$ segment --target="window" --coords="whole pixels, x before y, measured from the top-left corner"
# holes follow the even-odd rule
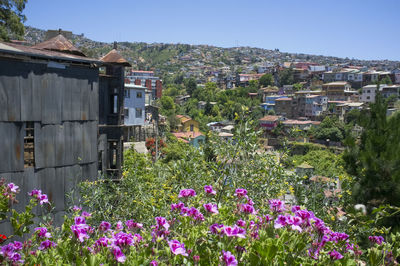
[[[138,98],[142,98],[142,92],[137,92],[136,97]]]
[[[128,108],[124,108],[124,114],[125,118],[129,118],[129,109]]]
[[[136,108],[136,118],[142,118],[142,109],[140,108]]]
[[[125,94],[125,98],[130,98],[130,90],[128,89],[126,89],[124,90]]]
[[[193,133],[194,129],[194,125],[192,123],[190,126],[190,131],[192,131]]]
[[[368,90],[367,89],[367,93],[370,93],[372,91]]]
[[[25,132],[24,143],[24,168],[33,167],[35,166],[34,149],[34,123],[32,122],[26,122]]]
[[[369,100],[370,98],[370,96],[367,96],[366,99]]]

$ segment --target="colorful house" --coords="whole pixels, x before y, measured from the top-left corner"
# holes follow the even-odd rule
[[[199,123],[190,117],[186,115],[177,115],[177,120],[178,118],[180,122],[178,126],[178,131],[181,132],[199,132]]]
[[[171,134],[178,138],[178,140],[182,141],[191,145],[197,148],[199,148],[201,144],[203,144],[205,141],[205,137],[202,133],[198,132],[176,132]]]

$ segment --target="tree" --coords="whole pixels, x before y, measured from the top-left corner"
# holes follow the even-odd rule
[[[298,91],[302,89],[303,88],[303,84],[301,83],[297,83],[293,84],[293,90]]]
[[[292,68],[288,68],[283,70],[279,73],[279,82],[281,86],[286,85],[292,85],[294,83],[294,79],[293,70]]]
[[[327,116],[321,123],[317,128],[312,128],[310,131],[311,135],[315,138],[321,140],[325,140],[329,139],[330,141],[334,141],[338,142],[343,140],[345,135],[345,128],[343,122],[339,121],[340,120],[336,117],[331,117]]]
[[[175,110],[175,105],[173,100],[172,97],[168,96],[162,96],[161,99],[161,108],[165,111],[171,111]]]
[[[190,79],[186,80],[186,91],[188,94],[192,96],[193,92],[196,90],[197,86],[196,80],[193,78],[188,78]]]
[[[354,202],[366,204],[369,207],[376,207],[382,204],[388,204],[400,206],[400,130],[400,113],[387,117],[387,105],[378,92],[375,103],[370,104],[370,108],[369,112],[362,112],[359,121],[359,125],[364,129],[359,140],[354,137],[350,137],[346,140],[347,148],[343,157],[348,172],[356,177],[356,184],[353,191]],[[400,218],[398,214],[392,222],[399,222]]]
[[[0,0],[0,40],[8,41],[12,38],[22,39],[25,29],[23,24],[26,20],[26,17],[22,13],[25,7],[27,0]]]
[[[264,74],[264,75],[260,77],[259,82],[260,86],[262,87],[266,87],[274,85],[274,79],[272,75],[273,74],[267,73],[269,74]]]
[[[381,84],[392,85],[392,81],[390,77],[387,75],[378,82]]]

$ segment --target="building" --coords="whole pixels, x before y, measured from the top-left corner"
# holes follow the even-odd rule
[[[269,131],[275,129],[278,125],[279,122],[281,118],[281,116],[279,116],[267,115],[260,119],[259,118],[259,123],[260,127],[264,129],[265,130]]]
[[[319,95],[307,95],[309,96],[305,96],[305,109],[304,107],[306,117],[316,117],[321,116],[323,112],[327,110],[328,98],[327,96]]]
[[[99,147],[99,170],[112,179],[119,179],[122,175],[123,151],[123,135],[124,113],[124,78],[125,68],[131,65],[118,53],[116,41],[114,47],[110,52],[100,59],[104,66],[104,73],[99,75],[99,80],[100,84],[99,89],[99,139],[98,143]]]
[[[288,98],[287,96],[281,95],[272,95],[265,97],[265,102],[261,104],[261,107],[264,108],[265,111],[275,110],[276,100],[279,99],[284,98]]]
[[[48,195],[49,199],[54,205],[55,223],[60,224],[66,207],[68,203],[67,195],[74,191],[78,183],[84,180],[96,180],[98,173],[98,146],[99,94],[99,60],[88,58],[60,34],[35,46],[25,46],[9,43],[0,42],[0,145],[2,149],[0,156],[0,176],[5,178],[7,182],[12,182],[19,186],[21,191],[18,197],[19,203],[14,206],[19,211],[24,210],[30,199],[27,193],[34,189],[40,189]],[[11,228],[8,222],[2,222],[0,226],[1,232],[6,235],[12,235]]]
[[[323,92],[325,96],[327,96],[329,101],[348,101],[352,95],[356,95],[359,93],[356,91],[351,90],[351,85],[347,82],[343,81],[339,81],[337,82],[332,82],[324,84],[323,85]]]
[[[362,86],[361,95],[359,98],[360,101],[366,103],[373,103],[375,102],[375,98],[377,93],[377,85],[367,85],[363,87]]]
[[[179,139],[178,140],[182,141],[191,145],[197,148],[199,148],[205,141],[205,137],[202,133],[198,132],[176,132],[172,134]]]
[[[284,98],[280,98],[275,100],[275,112],[277,115],[281,115],[285,117],[286,118],[292,118],[293,116],[293,98],[290,98],[286,97]]]
[[[124,125],[129,126],[138,125],[143,126],[145,123],[145,91],[148,88],[133,84],[125,84],[124,107]]]
[[[236,85],[237,87],[241,86],[244,87],[248,86],[250,81],[252,80],[256,80],[260,79],[263,74],[238,74],[236,78]]]
[[[383,98],[388,99],[386,98],[391,98],[394,100],[398,100],[400,95],[400,85],[388,85],[384,86],[381,86],[381,93],[383,97]]]
[[[179,121],[178,130],[180,132],[199,132],[199,123],[190,117],[186,115],[178,115],[176,116]]]
[[[149,71],[131,70],[129,74],[125,77],[130,80],[130,83],[148,88],[149,91],[151,91],[152,98],[155,99],[161,98],[162,94],[162,81],[159,77],[155,76],[153,71]]]

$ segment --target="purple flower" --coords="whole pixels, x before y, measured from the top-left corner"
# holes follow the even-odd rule
[[[95,246],[98,247],[107,247],[109,245],[110,241],[111,240],[106,237],[103,237],[99,238],[99,239],[95,241]]]
[[[205,186],[204,187],[205,193],[211,195],[216,195],[216,192],[211,185],[207,185]]]
[[[55,244],[54,242],[47,239],[43,241],[42,241],[38,249],[40,250],[44,250],[49,248],[54,247],[56,246],[56,242]]]
[[[246,222],[242,220],[238,220],[236,223],[236,225],[240,226],[241,227],[246,227]]]
[[[224,226],[223,229],[223,234],[224,234],[229,237],[233,237],[246,238],[245,233],[246,235],[246,231],[242,228],[235,225],[234,227],[228,226]]]
[[[105,232],[103,231],[107,231],[111,228],[111,224],[108,222],[104,221],[103,220],[99,226],[99,230]]]
[[[184,243],[181,243],[177,240],[170,240],[172,241],[168,241],[169,246],[172,253],[176,255],[180,255],[179,254],[184,256],[188,256],[188,255],[184,246]]]
[[[123,230],[123,223],[120,221],[118,221],[116,225],[116,230]]]
[[[150,262],[150,266],[158,266],[158,262],[154,260]]]
[[[223,234],[223,230],[224,226],[223,224],[214,224],[209,227],[210,231],[214,234],[221,235]]]
[[[184,206],[185,208],[184,203],[180,202],[176,204],[171,204],[171,211],[174,211],[175,209],[179,210],[183,210],[182,209]]]
[[[50,238],[51,236],[51,235],[47,230],[47,228],[43,227],[38,227],[33,230],[38,231],[38,236],[41,238]]]
[[[196,196],[196,194],[195,190],[191,189],[185,189],[181,190],[178,196],[180,198],[181,198],[184,197],[182,198],[192,197]]]
[[[14,193],[17,193],[17,191],[19,188],[19,186],[18,186],[13,183],[11,183],[7,184],[8,191],[9,190]]]
[[[247,190],[242,188],[239,188],[235,190],[235,194],[233,194],[239,198],[243,197],[247,195]]]
[[[112,252],[114,256],[117,261],[117,262],[124,263],[126,259],[126,257],[123,253],[121,249],[117,246],[114,246],[112,250]]]
[[[78,239],[81,242],[85,241],[84,240],[89,238],[89,235],[87,234],[90,228],[88,225],[84,224],[75,224],[75,225],[70,226],[71,230]]]
[[[202,221],[204,220],[204,216],[203,215],[199,210],[194,207],[191,207],[187,212],[187,214],[195,220]]]
[[[167,230],[168,230],[170,226],[166,219],[163,217],[155,217],[155,219],[157,223],[158,227],[163,227]]]
[[[82,214],[82,216],[88,218],[86,217],[91,217],[92,215],[92,214],[85,211],[83,211]]]
[[[15,248],[14,250],[14,246],[11,242],[10,244],[6,245],[1,248],[0,254],[5,257],[11,257],[13,255]]]
[[[312,248],[308,249],[308,255],[312,258],[316,260],[318,260],[319,254],[319,247],[315,249]]]
[[[81,216],[76,216],[74,219],[75,225],[86,224],[85,218]]]
[[[75,212],[77,211],[81,211],[83,209],[81,207],[75,206],[74,206],[72,210]]]
[[[274,224],[274,228],[277,228],[275,229],[283,227],[287,225],[287,217],[282,215],[279,215],[277,219],[276,219]]]
[[[384,238],[381,236],[369,236],[368,238],[371,243],[375,243],[379,245],[380,245],[384,242]]]
[[[220,258],[225,264],[227,266],[236,266],[238,263],[234,255],[231,254],[231,252],[222,250],[222,254],[223,254]]]
[[[293,205],[295,206],[292,206],[291,210],[294,214],[295,213],[300,210],[301,210],[301,207],[297,205]]]
[[[251,214],[256,214],[256,212],[253,206],[249,204],[239,204],[239,210],[244,213]]]
[[[274,213],[279,213],[284,211],[285,210],[285,206],[284,202],[278,199],[271,199],[273,200],[269,200],[269,203],[271,211],[276,212]]]
[[[302,232],[302,228],[300,227],[302,223],[303,222],[301,218],[296,216],[288,216],[287,219],[287,224],[291,225],[292,229],[292,230],[296,230],[300,232]]]
[[[218,211],[217,205],[216,204],[208,203],[206,204],[203,205],[203,206],[208,212],[216,214],[220,213]]]
[[[18,241],[14,241],[12,244],[14,249],[15,250],[17,251],[22,249],[23,248],[23,244],[22,243]]]
[[[40,190],[33,190],[28,194],[31,196],[38,200],[39,200],[39,204],[42,205],[44,204],[42,203],[49,203],[48,198],[46,194],[42,194],[42,191]]]
[[[133,236],[129,233],[129,234],[123,232],[119,232],[115,234],[113,238],[114,244],[122,248],[122,247],[131,246],[134,244],[134,240]]]
[[[338,252],[339,251],[333,250],[327,253],[329,254],[331,259],[334,260],[339,260],[343,258],[343,255]]]
[[[350,237],[347,234],[338,232],[333,232],[331,235],[331,241],[333,241],[337,243],[339,241],[344,241],[348,239]]]
[[[12,253],[10,257],[9,255],[9,259],[13,262],[18,262],[22,263],[25,261],[21,259],[21,255],[18,253],[13,253],[13,255]]]
[[[193,259],[195,262],[199,262],[200,260],[200,256],[199,255],[195,255],[194,254]]]
[[[143,228],[143,224],[134,222],[133,220],[129,220],[125,222],[126,227],[127,225],[128,230],[139,228]]]

